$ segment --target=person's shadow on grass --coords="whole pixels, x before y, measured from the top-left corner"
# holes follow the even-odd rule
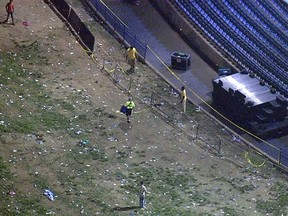
[[[119,126],[119,127],[122,131],[127,132],[131,129],[131,124],[126,122],[120,122],[118,126]]]
[[[122,207],[118,206],[116,207],[112,210],[119,211],[126,211],[140,209],[140,207],[138,206],[132,206]]]
[[[4,21],[0,21],[0,26],[1,24],[10,25],[16,25],[12,23],[8,23],[5,19]]]

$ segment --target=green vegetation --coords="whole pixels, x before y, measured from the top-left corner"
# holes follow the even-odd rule
[[[44,49],[42,52],[41,48],[40,43],[36,41],[35,41],[30,44],[26,45],[22,45],[18,48],[20,49],[19,55],[20,59],[26,60],[24,61],[30,65],[31,65],[35,64],[40,66],[43,65],[49,65],[49,62],[47,58],[43,56],[42,56],[38,54],[44,52]],[[40,78],[39,76],[37,77],[37,76],[34,78]]]
[[[9,170],[4,162],[2,157],[0,157],[0,175],[1,179],[9,178],[11,177],[10,170]]]
[[[238,212],[234,209],[226,206],[226,207],[219,208],[220,211],[221,209],[224,213],[224,215],[235,216],[239,216],[242,214],[236,213]]]
[[[2,157],[0,157],[0,191],[1,197],[0,214],[3,215],[24,215],[30,215],[36,213],[39,215],[44,215],[47,211],[44,207],[39,204],[39,197],[29,197],[25,194],[21,192],[15,192],[15,186],[16,184],[14,179],[13,181],[13,176],[5,162],[4,162]],[[13,192],[18,198],[16,201]]]
[[[288,208],[287,206],[288,200],[287,187],[285,184],[281,183],[277,183],[272,190],[274,191],[274,193],[275,199],[266,201],[260,201],[262,200],[257,201],[257,206],[258,211],[266,214],[270,214],[275,216],[282,215],[286,215],[287,213]]]
[[[2,58],[3,62],[0,66],[0,82],[3,86],[1,90],[3,93],[0,97],[1,112],[3,116],[1,121],[5,121],[0,125],[0,132],[7,132],[30,133],[39,131],[45,128],[56,129],[62,128],[68,124],[68,118],[56,112],[47,110],[55,104],[50,98],[48,92],[44,93],[45,91],[37,79],[41,77],[41,75],[33,72],[26,68],[25,69],[21,63],[25,58],[24,62],[31,61],[41,63],[41,61],[37,61],[38,58],[41,58],[38,53],[38,43],[31,43],[33,44],[21,48],[20,54],[14,53],[3,53]],[[28,59],[25,57],[24,56],[30,56]]]

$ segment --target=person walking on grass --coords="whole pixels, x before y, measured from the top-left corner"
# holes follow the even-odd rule
[[[131,116],[133,112],[133,110],[135,107],[135,103],[133,102],[131,97],[129,97],[128,100],[124,105],[127,109],[126,110],[127,122],[130,123]]]
[[[128,64],[130,65],[130,71],[133,72],[134,72],[135,68],[135,65],[137,57],[137,51],[135,47],[131,46],[127,49],[126,54],[126,60],[128,60]]]
[[[141,181],[140,184],[139,199],[139,204],[140,208],[145,208],[146,206],[146,195],[148,192],[146,188],[146,186],[145,186],[143,181]]]
[[[181,91],[181,96],[180,94],[181,99],[180,103],[184,104],[183,105],[183,113],[187,112],[186,111],[186,106],[187,98],[186,91],[184,86],[182,86]]]
[[[8,22],[9,18],[10,16],[12,20],[12,25],[15,25],[14,18],[14,14],[13,16],[14,12],[14,5],[13,0],[10,0],[6,5],[5,10],[6,8],[7,16],[7,17],[5,21],[4,22],[4,23]]]

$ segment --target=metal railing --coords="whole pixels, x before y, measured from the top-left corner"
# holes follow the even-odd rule
[[[217,155],[222,155],[224,147],[228,150],[232,145],[239,150],[242,149],[236,153],[244,155],[244,152],[248,151],[254,157],[258,157],[257,155],[252,153],[251,149],[255,149],[263,155],[285,170],[288,168],[288,152],[265,141],[263,142],[252,143],[240,137],[230,129],[223,124],[219,124],[219,121],[206,113],[202,115],[200,119],[189,118],[191,117],[187,115],[186,116],[185,124],[177,114],[180,113],[179,109],[168,101],[163,95],[156,94],[154,90],[151,89],[150,94],[150,106],[155,107],[161,112],[163,117],[165,117],[168,122],[173,124],[186,131],[187,134],[191,135],[193,140],[201,141],[209,149],[217,153]],[[126,44],[135,46],[141,56],[145,59],[148,47],[146,43],[142,42],[101,0],[85,0],[106,23]],[[133,89],[131,89],[131,84],[133,81],[127,76],[125,74],[117,62],[113,63],[107,60],[108,64],[103,64],[103,69],[105,69],[116,84],[122,89],[133,95]],[[149,58],[159,61],[164,64],[159,57],[153,52],[148,52],[152,54]],[[215,129],[212,132],[208,124],[213,124]],[[147,100],[144,98],[139,98],[139,100],[143,101]],[[171,70],[165,64],[167,70]],[[190,121],[186,122],[187,118]]]
[[[141,40],[138,36],[123,23],[101,0],[86,0],[87,4],[94,8],[94,12],[96,10],[98,14],[110,27],[119,38],[128,46],[128,45],[133,46],[137,49],[137,53],[145,60],[147,51],[147,44]]]
[[[78,38],[76,39],[80,39],[81,45],[83,45],[85,49],[88,49],[87,52],[92,53],[94,48],[95,38],[93,34],[91,32],[81,20],[74,10],[71,7],[65,0],[49,0],[52,4],[61,15],[63,19],[64,19],[69,23],[73,30],[76,34]]]

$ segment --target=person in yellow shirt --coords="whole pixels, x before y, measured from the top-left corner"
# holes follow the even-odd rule
[[[131,72],[134,72],[135,68],[135,64],[137,57],[137,51],[135,47],[132,46],[128,48],[126,52],[126,60],[128,60],[128,64],[129,64],[131,68],[130,69]]]
[[[184,86],[182,86],[181,91],[181,99],[180,103],[184,104],[183,105],[183,113],[187,112],[186,111],[186,104],[187,98],[186,91]]]
[[[123,105],[128,109],[126,110],[127,122],[130,123],[130,119],[134,108],[135,108],[135,103],[133,102],[131,96],[130,98],[129,96],[128,101]]]

